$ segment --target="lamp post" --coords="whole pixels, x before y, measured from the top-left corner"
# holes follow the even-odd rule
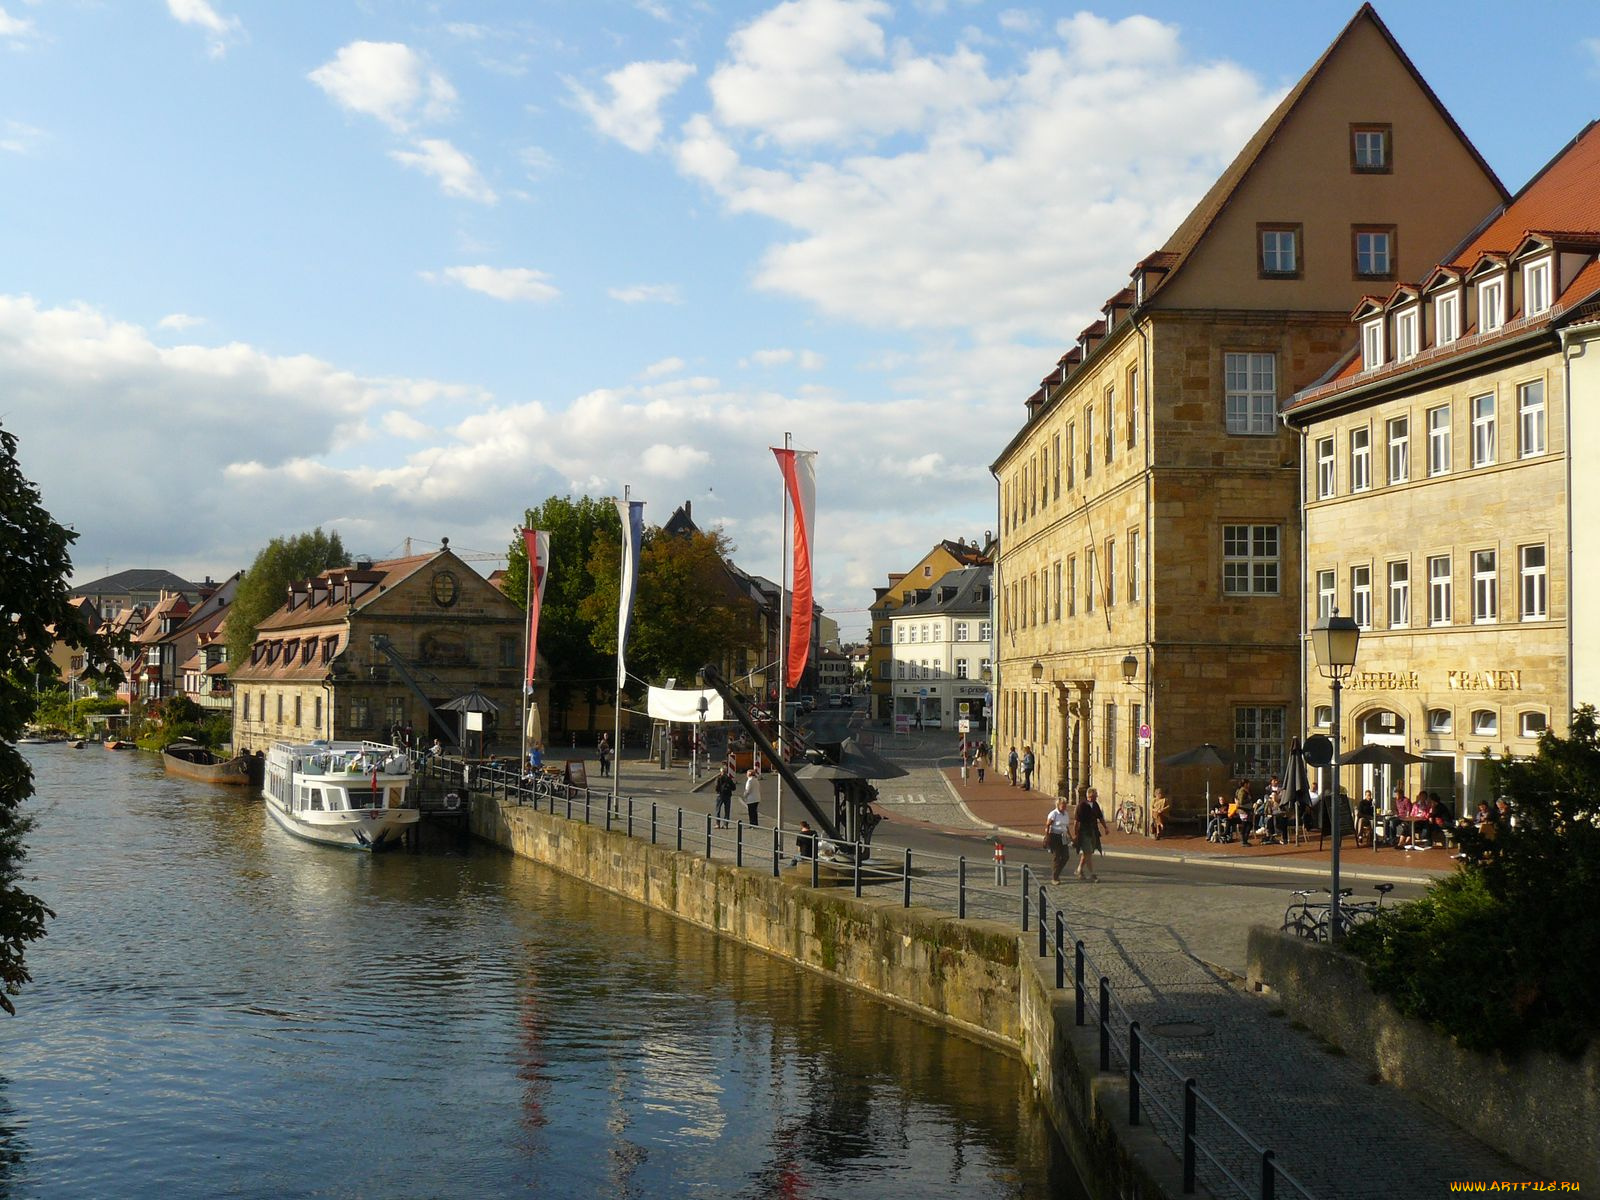
[[[1330,941],[1337,942],[1340,936],[1340,812],[1343,802],[1341,783],[1341,745],[1340,704],[1343,681],[1348,678],[1355,664],[1360,634],[1359,626],[1352,618],[1339,616],[1336,609],[1312,626],[1310,635],[1320,674],[1331,681],[1333,741],[1334,745],[1331,819],[1331,870]]]

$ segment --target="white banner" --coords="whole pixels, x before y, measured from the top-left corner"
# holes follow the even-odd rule
[[[703,698],[706,702],[705,720],[710,723],[727,721],[721,696],[714,690],[667,689],[651,686],[648,690],[647,713],[654,720],[695,723],[701,720],[700,702]]]

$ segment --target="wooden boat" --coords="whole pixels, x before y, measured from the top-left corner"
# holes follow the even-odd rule
[[[228,786],[243,786],[252,783],[254,758],[243,754],[226,759],[192,740],[182,739],[167,746],[162,753],[162,761],[166,772],[170,775],[197,781]]]
[[[114,739],[108,739],[103,744],[104,749],[111,751],[135,749],[135,743],[131,741]]]
[[[421,818],[417,807],[406,807],[406,792],[411,779],[411,761],[394,745],[369,741],[319,741],[310,743],[276,742],[267,755],[263,792],[268,812],[289,834],[322,844],[371,851],[397,846]]]

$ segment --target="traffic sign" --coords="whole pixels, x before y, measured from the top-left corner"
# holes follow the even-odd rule
[[[1138,733],[1138,737],[1143,740],[1148,741],[1151,737],[1151,727],[1146,723],[1139,725]]]

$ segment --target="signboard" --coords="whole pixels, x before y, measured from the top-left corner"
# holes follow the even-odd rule
[[[930,694],[926,687],[917,689],[917,694],[919,698],[925,698]]]
[[[961,717],[958,722],[958,731],[963,734],[971,733],[971,722],[967,717]]]
[[[466,730],[470,732],[482,732],[484,728],[483,713],[470,711],[465,714],[466,720]]]
[[[967,701],[960,701],[958,704],[958,710],[961,716],[967,716],[970,711],[970,703]]]
[[[894,716],[894,732],[899,733],[910,733],[912,726],[912,715],[904,713],[896,713]]]
[[[1138,731],[1138,743],[1141,748],[1148,749],[1151,744],[1151,727],[1147,724],[1140,724]]]
[[[566,783],[571,786],[583,788],[587,788],[586,763],[581,760],[566,760],[564,770],[564,778]]]

